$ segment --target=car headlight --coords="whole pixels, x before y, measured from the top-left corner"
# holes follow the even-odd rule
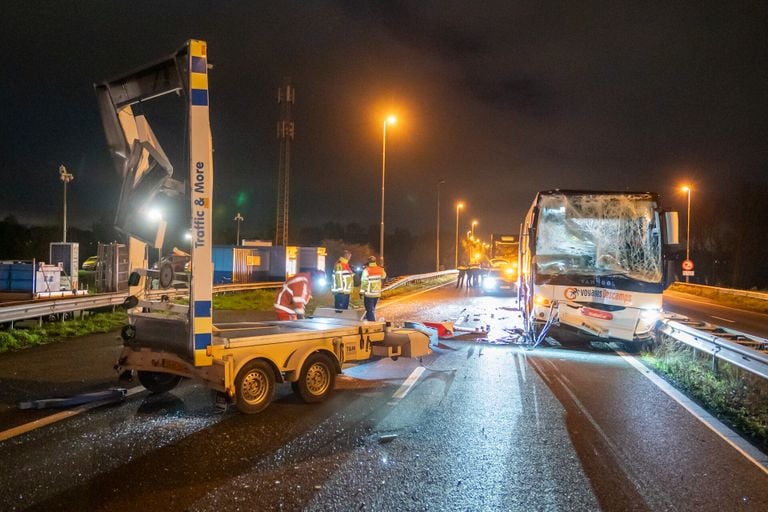
[[[487,290],[491,290],[495,288],[497,285],[497,278],[487,277],[483,280],[483,288]]]
[[[317,286],[321,288],[324,288],[327,284],[327,279],[324,277],[321,277],[317,278]]]

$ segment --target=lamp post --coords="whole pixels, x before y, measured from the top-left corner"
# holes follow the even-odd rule
[[[680,187],[682,191],[687,193],[687,220],[686,243],[686,260],[690,260],[690,234],[691,212],[691,187],[686,185],[687,186]],[[689,277],[687,274],[685,277],[685,282],[688,283],[689,281]]]
[[[382,175],[381,198],[380,248],[380,263],[382,267],[384,264],[384,234],[385,226],[384,222],[385,198],[385,183],[386,161],[386,139],[387,125],[390,124],[394,125],[396,122],[396,117],[393,115],[389,115],[383,122],[382,151]]]
[[[437,217],[436,234],[436,272],[440,272],[440,185],[445,183],[444,179],[437,181],[437,212],[436,219]]]
[[[236,236],[235,245],[238,245],[240,240],[240,223],[245,220],[244,219],[239,212],[238,212],[234,218],[233,220],[236,222]]]
[[[474,237],[474,230],[476,225],[478,225],[478,221],[477,220],[473,220],[471,224],[471,236]]]
[[[455,268],[458,268],[458,258],[459,236],[459,217],[460,211],[464,206],[463,202],[458,202],[456,206],[456,229],[455,252]]]
[[[63,164],[59,166],[60,181],[64,183],[63,206],[63,242],[67,242],[67,184],[74,179],[74,175],[68,172]]]

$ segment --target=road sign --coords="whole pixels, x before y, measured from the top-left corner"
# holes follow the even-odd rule
[[[694,269],[694,263],[691,259],[687,259],[682,262],[682,270],[685,271],[693,271]]]
[[[682,273],[683,276],[694,276],[694,271],[690,270],[691,271],[683,270]]]

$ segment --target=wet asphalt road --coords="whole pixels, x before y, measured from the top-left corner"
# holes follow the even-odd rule
[[[295,398],[287,385],[280,386],[274,404],[260,415],[246,416],[233,410],[216,415],[210,391],[187,382],[168,394],[153,397],[142,391],[120,404],[95,409],[0,443],[0,510],[467,510],[768,510],[768,477],[610,350],[545,348],[528,351],[500,342],[512,340],[509,328],[517,322],[513,299],[477,296],[448,287],[380,307],[379,314],[392,321],[460,319],[493,325],[484,343],[469,337],[442,342],[432,355],[421,360],[379,360],[347,368],[331,400],[310,406]],[[116,383],[110,369],[120,345],[114,333],[0,356],[0,422],[3,430],[51,413],[15,410],[17,400],[105,388]],[[413,371],[423,372],[404,397],[401,385]]]
[[[664,310],[684,315],[692,319],[702,321],[768,339],[768,314],[746,311],[718,304],[711,300],[705,298],[673,291],[665,291],[664,296]]]

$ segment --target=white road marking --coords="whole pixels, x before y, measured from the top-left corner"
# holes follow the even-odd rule
[[[634,357],[623,352],[617,351],[620,356],[696,418],[766,474],[768,474],[768,455],[762,453],[717,419],[711,415],[641,363]]]
[[[713,315],[709,315],[713,318],[723,321],[731,323],[735,323],[736,321],[721,317]]]
[[[406,396],[422,374],[425,370],[425,367],[419,366],[413,370],[413,371],[393,395],[393,399],[400,400]]]
[[[82,405],[75,408],[59,412],[39,419],[7,430],[0,432],[0,442],[7,440],[34,430],[80,414],[91,409],[114,402],[114,400],[102,400],[100,401]],[[138,386],[127,390],[126,398],[145,390],[144,386]]]

